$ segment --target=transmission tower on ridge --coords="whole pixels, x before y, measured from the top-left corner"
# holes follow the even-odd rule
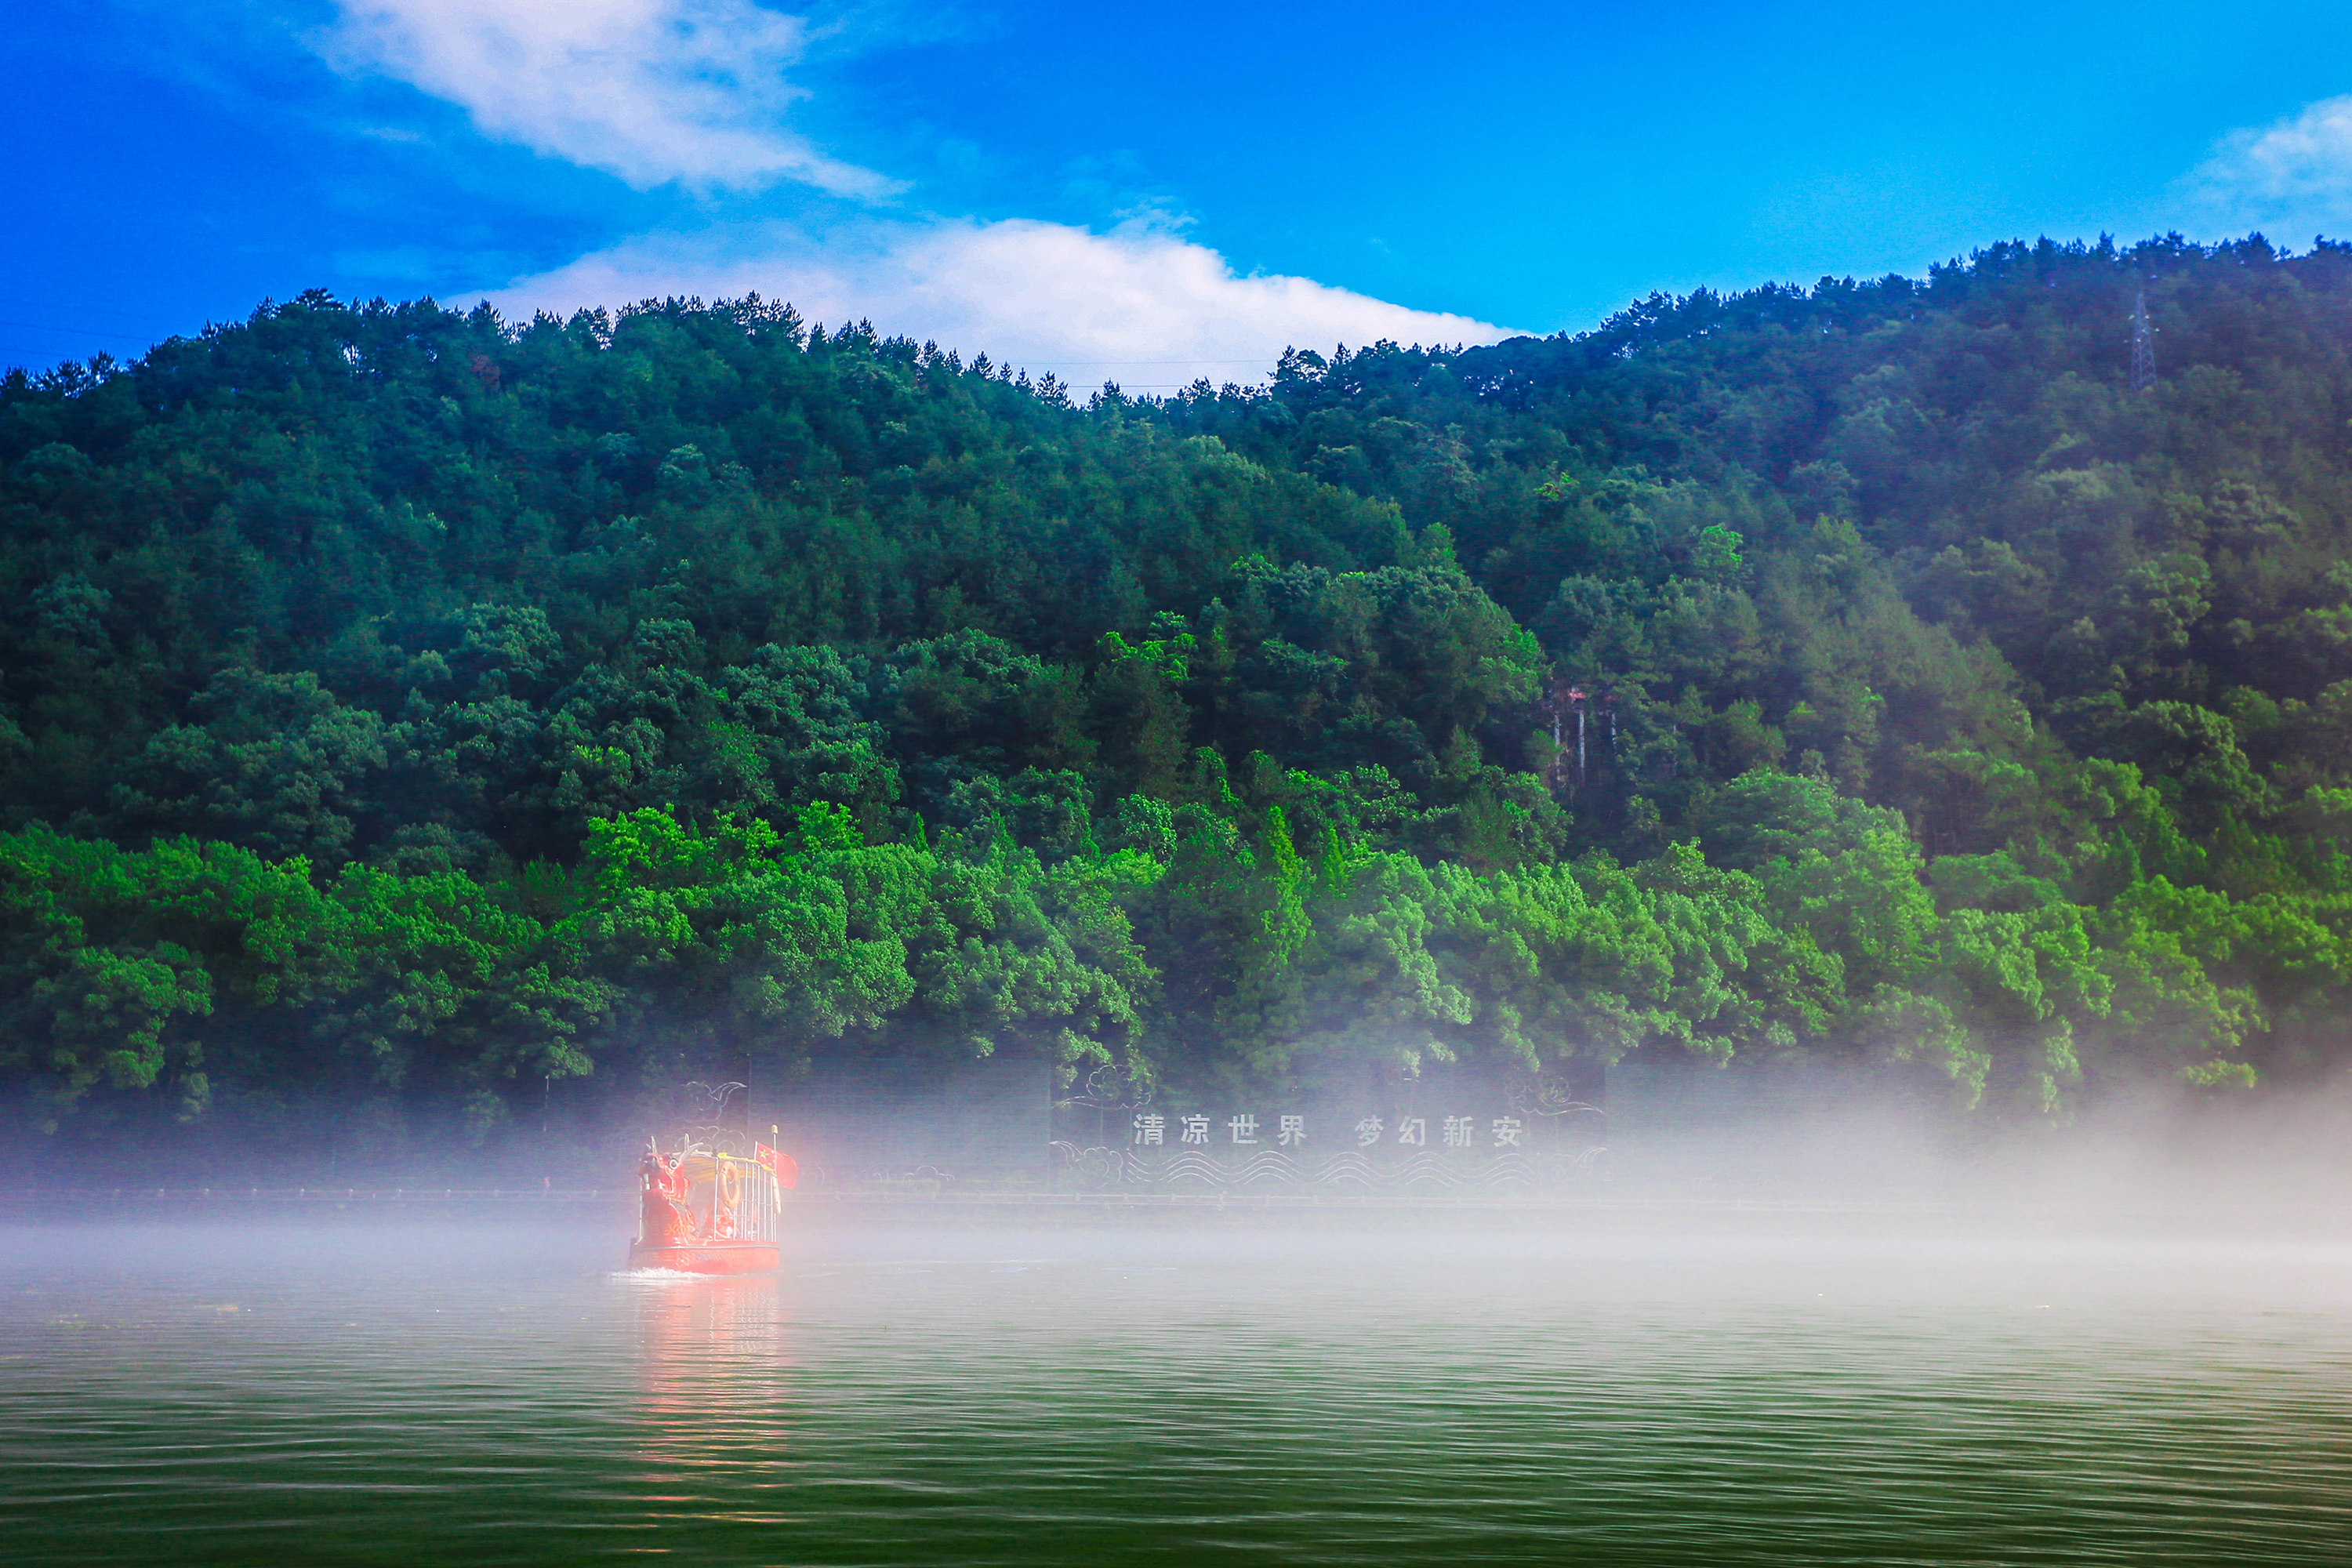
[[[2131,385],[2136,392],[2145,392],[2153,384],[2156,375],[2153,334],[2146,303],[2144,288],[2136,290],[2132,321]]]

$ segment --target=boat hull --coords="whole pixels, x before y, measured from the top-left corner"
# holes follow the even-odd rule
[[[774,1272],[782,1267],[778,1245],[763,1242],[722,1242],[668,1246],[631,1245],[630,1266],[634,1268],[658,1268],[693,1274],[732,1275]]]

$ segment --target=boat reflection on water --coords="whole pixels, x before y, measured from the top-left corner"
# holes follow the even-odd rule
[[[635,1486],[641,1501],[661,1508],[746,1521],[741,1490],[751,1473],[779,1463],[790,1424],[787,1394],[791,1367],[780,1283],[772,1278],[703,1278],[641,1270],[618,1277],[637,1300],[639,1403],[635,1449],[645,1468]]]
[[[736,1383],[782,1369],[786,1360],[780,1284],[774,1279],[701,1279],[640,1272],[624,1277],[637,1296],[642,1383],[649,1411],[708,1412],[706,1396],[715,1384]]]

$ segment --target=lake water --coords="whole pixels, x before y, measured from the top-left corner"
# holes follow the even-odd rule
[[[2352,1563],[2352,1247],[2274,1237],[1906,1235],[1903,1221],[1560,1224],[1358,1216],[1342,1227],[872,1228],[807,1236],[779,1279],[721,1283],[616,1272],[610,1226],[19,1226],[0,1233],[0,1539],[9,1563],[561,1563],[657,1555],[705,1564],[1504,1563]]]

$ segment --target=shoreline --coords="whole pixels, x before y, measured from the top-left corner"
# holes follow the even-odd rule
[[[2108,1226],[2204,1234],[2215,1226],[2291,1227],[2303,1234],[2352,1236],[2352,1202],[2130,1199],[2049,1201],[2005,1196],[1857,1199],[1800,1195],[1701,1196],[1644,1195],[1566,1196],[1124,1193],[1045,1194],[803,1192],[789,1196],[786,1223],[823,1229],[952,1218],[956,1224],[1095,1221],[1444,1218],[1597,1224],[1902,1220],[1934,1230],[1944,1226],[2056,1229]],[[557,1219],[628,1215],[637,1197],[633,1188],[182,1187],[125,1186],[0,1189],[0,1223],[80,1224],[293,1214],[384,1218],[399,1215]]]

